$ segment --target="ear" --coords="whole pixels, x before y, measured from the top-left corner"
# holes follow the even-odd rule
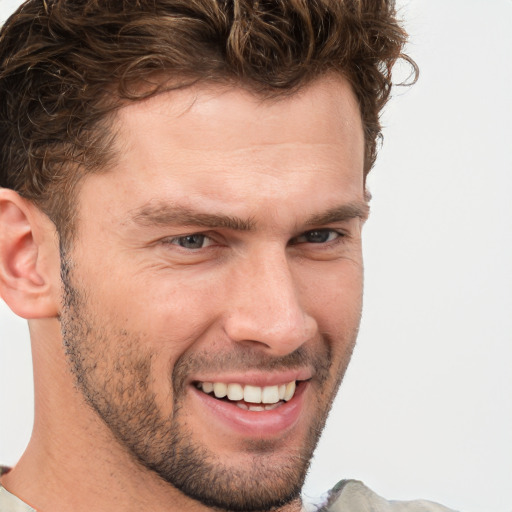
[[[0,188],[0,295],[15,314],[27,319],[57,317],[60,301],[60,262],[57,233],[54,225],[48,217],[32,203],[11,190]]]

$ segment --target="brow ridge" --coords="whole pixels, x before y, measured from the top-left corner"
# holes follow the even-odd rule
[[[178,206],[167,204],[150,204],[136,210],[132,217],[133,221],[139,225],[148,226],[183,225],[190,225],[209,228],[223,228],[241,231],[249,231],[254,229],[254,221],[251,219],[244,219],[234,216],[199,212],[183,206]]]
[[[356,218],[360,218],[362,220],[367,220],[369,213],[369,207],[368,203],[361,201],[353,202],[329,209],[327,211],[316,214],[313,215],[306,220],[306,225],[321,225],[346,221]]]
[[[215,229],[222,228],[238,231],[250,231],[255,229],[255,222],[253,218],[243,219],[239,217],[227,215],[201,212],[182,206],[157,203],[159,204],[148,204],[135,211],[132,216],[132,220],[137,224],[145,226],[187,225]],[[366,220],[369,213],[369,205],[363,201],[356,201],[332,208],[320,213],[312,215],[303,224],[307,226],[322,225],[331,223],[347,221],[356,218]]]

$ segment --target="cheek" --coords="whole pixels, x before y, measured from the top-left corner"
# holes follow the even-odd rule
[[[317,276],[314,283],[309,282],[305,292],[304,303],[309,315],[315,318],[319,331],[329,343],[333,365],[333,369],[337,372],[348,364],[354,344],[355,344],[361,318],[363,287],[363,272],[362,263],[353,261],[345,261],[336,267]]]
[[[217,296],[215,282],[211,276],[191,276],[186,273],[136,271],[131,275],[127,273],[122,274],[113,270],[109,274],[91,279],[82,279],[89,291],[88,302],[100,317],[108,318],[112,325],[123,326],[127,329],[152,335],[155,342],[168,340],[174,338],[184,339],[190,336],[192,332],[203,329],[210,320],[213,301]]]
[[[362,304],[363,278],[363,271],[362,262],[355,260],[344,260],[308,273],[303,272],[301,276],[301,293],[303,302],[307,310],[319,321],[334,324],[352,324],[355,320],[359,320]]]

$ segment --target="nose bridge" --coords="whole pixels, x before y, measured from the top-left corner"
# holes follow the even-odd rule
[[[289,265],[285,250],[279,248],[267,249],[247,257],[237,270],[235,280],[232,284],[230,305],[226,327],[227,333],[232,340],[258,342],[265,345],[277,355],[283,355],[292,352],[302,344],[313,337],[316,331],[316,322],[304,309],[300,299],[300,294]]]

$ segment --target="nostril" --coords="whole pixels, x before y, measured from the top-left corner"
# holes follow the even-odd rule
[[[282,317],[274,320],[269,317],[266,322],[260,321],[253,315],[241,316],[232,315],[227,321],[225,325],[225,330],[226,334],[230,340],[246,345],[263,345],[267,352],[271,352],[277,355],[283,355],[295,351],[298,347],[315,338],[318,331],[317,322],[311,317],[301,312],[295,319],[283,319]]]

